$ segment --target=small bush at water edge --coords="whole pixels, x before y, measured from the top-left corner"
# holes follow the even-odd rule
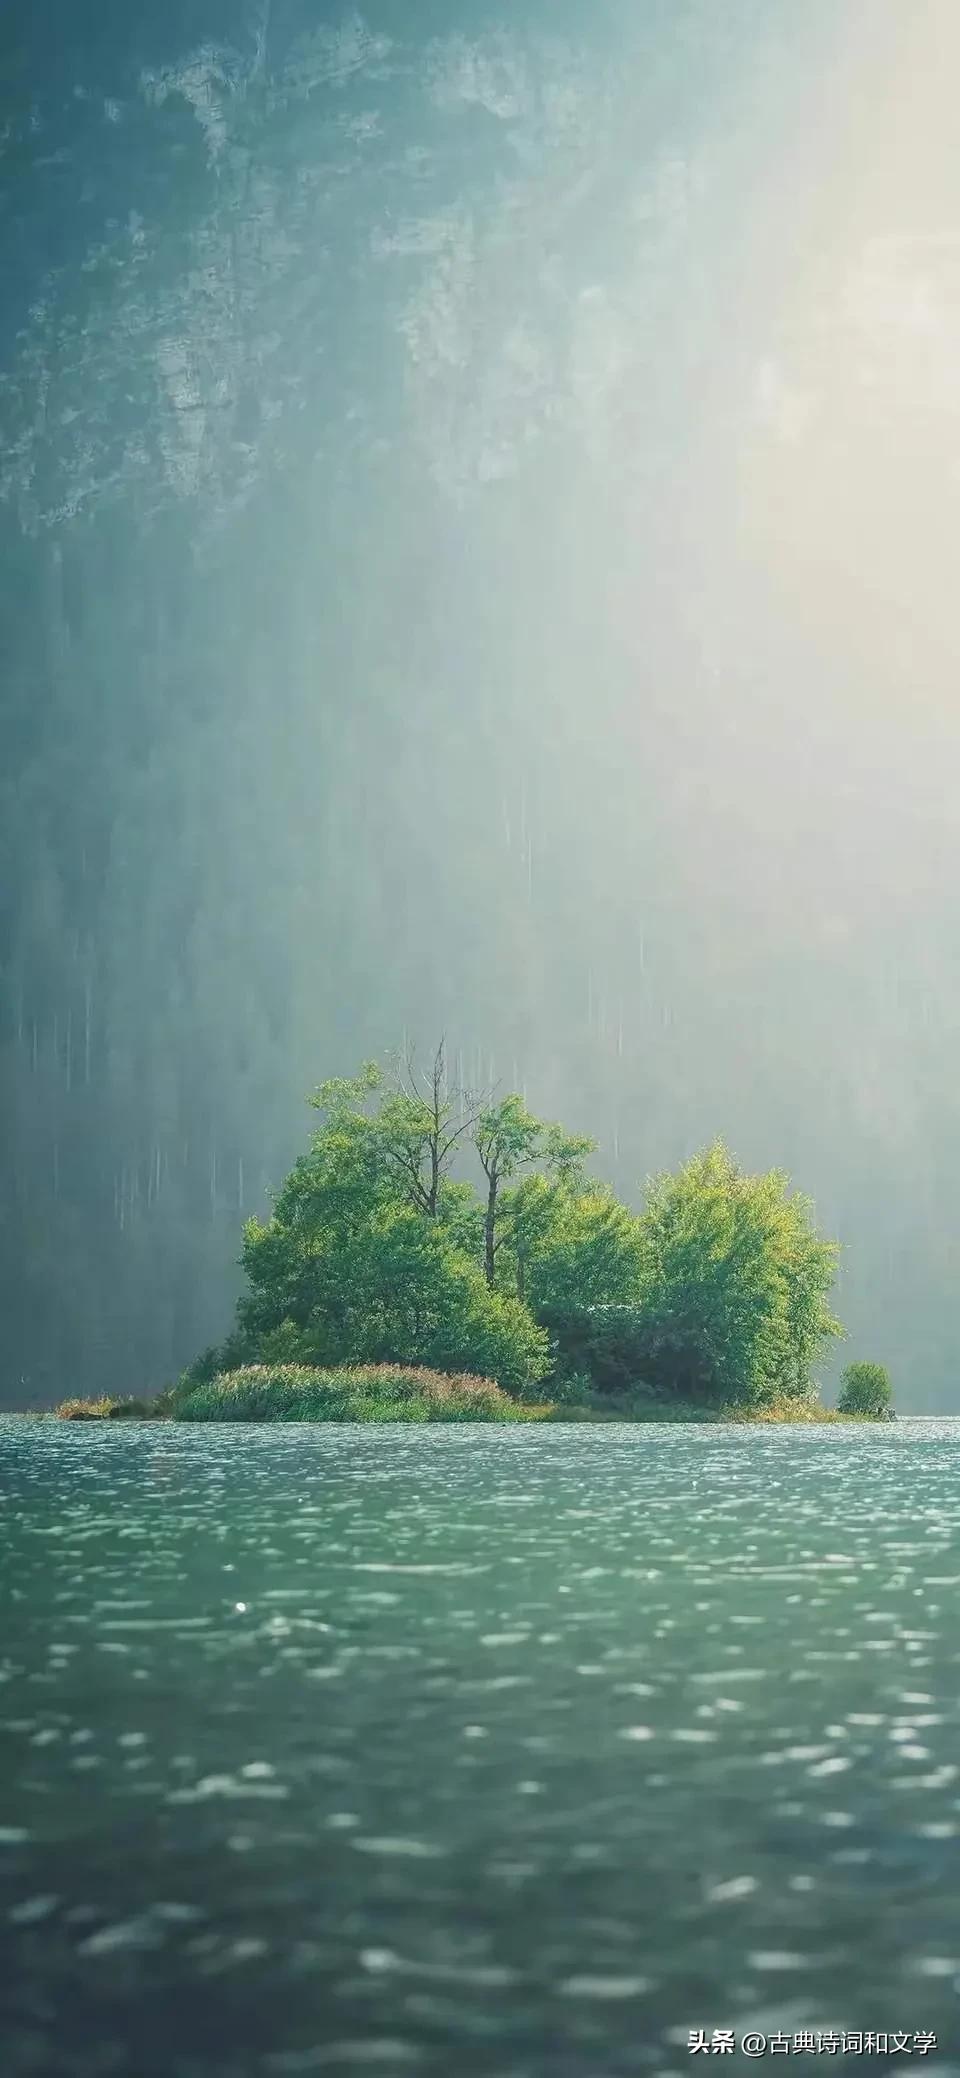
[[[883,1417],[890,1408],[893,1396],[889,1374],[882,1364],[869,1361],[860,1361],[848,1365],[842,1374],[837,1406],[840,1412],[860,1414],[875,1418]]]

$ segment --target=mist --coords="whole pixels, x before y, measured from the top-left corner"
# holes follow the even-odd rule
[[[721,1134],[749,1167],[784,1166],[843,1245],[838,1363],[863,1353],[890,1364],[904,1411],[956,1410],[960,727],[954,560],[960,505],[960,171],[952,138],[960,21],[950,0],[594,0],[594,5],[373,0],[356,13],[300,1],[40,1],[2,31],[4,308],[0,323],[2,746],[0,750],[0,1064],[5,1186],[0,1203],[3,1403],[41,1406],[63,1390],[150,1391],[229,1325],[243,1219],[264,1209],[311,1127],[304,1099],[318,1081],[407,1041],[449,1051],[601,1143],[595,1167],[636,1204],[646,1177]]]

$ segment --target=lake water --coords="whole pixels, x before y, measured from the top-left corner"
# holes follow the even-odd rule
[[[0,1648],[0,1852],[4,2078],[260,2078],[365,2072],[388,2078],[615,2078],[698,2069],[689,2031],[733,2030],[738,2069],[744,2033],[817,2069],[960,2071],[960,1423],[930,1420],[862,1430],[81,1427],[0,1421],[4,1617]]]

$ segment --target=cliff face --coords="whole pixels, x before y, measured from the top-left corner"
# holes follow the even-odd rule
[[[437,856],[464,854],[471,776],[501,803],[488,753],[501,718],[498,686],[481,715],[456,601],[485,622],[504,550],[473,515],[471,560],[450,537],[450,510],[505,473],[548,415],[549,371],[511,295],[544,232],[543,164],[577,203],[595,110],[564,45],[433,33],[423,14],[412,38],[309,7],[222,8],[41,9],[9,52],[5,227],[12,294],[0,387],[6,660],[2,803],[2,1072],[9,1171],[3,1206],[4,1392],[18,1404],[74,1383],[158,1383],[225,1323],[240,1221],[281,1174],[300,1135],[301,1096],[329,1066],[449,1010],[458,954],[438,987],[430,939],[472,907],[490,933],[491,875],[478,901],[468,866],[436,888]],[[503,241],[491,185],[507,178],[518,239]]]
[[[68,1373],[82,1384],[157,1383],[224,1323],[240,1221],[284,1169],[299,1131],[301,1095],[330,1064],[439,1013],[430,936],[472,908],[481,945],[496,887],[452,868],[437,891],[436,858],[466,850],[452,794],[472,813],[464,767],[499,800],[516,786],[483,767],[500,719],[502,688],[485,685],[483,714],[456,607],[489,616],[504,550],[473,514],[471,557],[450,539],[449,509],[517,468],[517,450],[544,431],[559,339],[528,336],[524,266],[541,262],[554,195],[575,215],[605,87],[561,41],[457,33],[422,9],[413,36],[305,6],[38,9],[8,53],[5,150],[8,325],[0,390],[6,644],[2,838],[3,1083],[9,1169],[2,1213],[6,1392],[15,1401],[50,1393]],[[514,214],[506,239],[494,184]],[[555,281],[549,309],[563,316],[563,282]]]
[[[782,1158],[861,1247],[847,1303],[871,1320],[870,1294],[905,1244],[884,1209],[906,1155],[928,1215],[946,1191],[947,1157],[928,1158],[931,1103],[949,1080],[946,1050],[919,1092],[907,1064],[931,1044],[920,1014],[863,1022],[878,957],[914,961],[917,1006],[941,941],[883,906],[885,852],[927,869],[923,816],[899,792],[866,896],[861,853],[837,857],[837,803],[819,785],[835,746],[773,611],[753,596],[737,621],[728,473],[752,424],[740,380],[763,331],[744,216],[794,106],[772,58],[816,72],[818,46],[767,0],[578,9],[386,4],[342,16],[303,0],[181,0],[180,6],[46,2],[4,35],[0,515],[3,699],[0,769],[0,1077],[5,1175],[0,1204],[1,1394],[20,1406],[75,1390],[156,1388],[227,1324],[242,1217],[263,1207],[309,1125],[301,1097],[322,1076],[416,1033],[427,1048],[444,1027],[470,1072],[528,1086],[531,1102],[603,1137],[602,1165],[624,1191],[719,1130],[758,1165]],[[779,794],[783,708],[803,699],[812,812]],[[901,1287],[949,1342],[948,1264],[914,1261]],[[897,797],[896,758],[878,784]]]

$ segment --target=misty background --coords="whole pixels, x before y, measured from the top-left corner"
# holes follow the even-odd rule
[[[408,1038],[429,1054],[443,1030],[471,1074],[525,1089],[533,1109],[600,1138],[596,1167],[636,1204],[645,1178],[721,1133],[748,1167],[785,1166],[845,1246],[838,1305],[850,1335],[836,1355],[887,1361],[904,1411],[957,1410],[960,955],[957,546],[960,515],[960,173],[953,102],[960,38],[955,0],[609,0],[372,0],[358,13],[305,0],[40,0],[6,11],[0,37],[0,445],[0,1101],[0,1391],[5,1405],[43,1405],[66,1391],[148,1392],[166,1382],[231,1320],[242,1218],[260,1210],[310,1132],[309,1089]]]

